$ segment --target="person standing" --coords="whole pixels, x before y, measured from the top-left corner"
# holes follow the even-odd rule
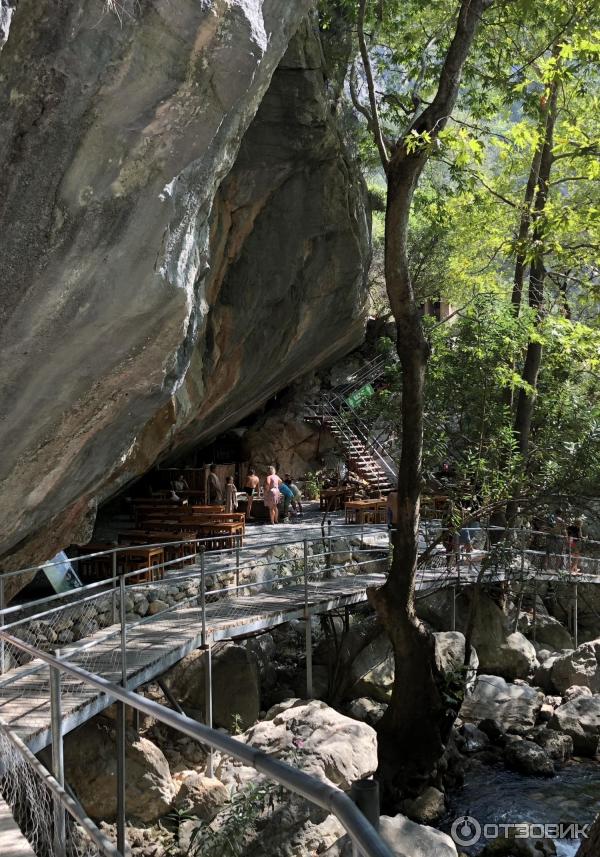
[[[264,501],[265,507],[269,509],[270,524],[276,524],[279,520],[279,513],[278,506],[281,496],[279,488],[282,481],[277,474],[275,466],[270,466],[268,474],[265,480],[265,488]]]
[[[238,506],[237,499],[237,489],[233,481],[233,476],[227,476],[225,482],[225,512],[232,513],[236,511]]]
[[[216,472],[216,465],[212,464],[210,467],[208,479],[208,505],[223,505],[224,495],[223,487]]]
[[[244,483],[244,490],[247,495],[246,521],[254,520],[251,515],[253,499],[257,494],[260,482],[259,478],[256,474],[255,468],[250,467]]]

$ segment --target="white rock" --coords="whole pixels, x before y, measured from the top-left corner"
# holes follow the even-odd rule
[[[397,857],[458,857],[456,848],[451,838],[447,835],[431,827],[421,825],[411,821],[403,815],[396,815],[395,817],[381,816],[380,821],[380,833]]]
[[[526,732],[534,726],[544,700],[543,694],[525,685],[508,684],[502,677],[487,675],[479,675],[473,694],[465,699],[461,708],[460,715],[463,720],[476,723],[484,719],[496,720],[507,730]]]
[[[353,781],[370,776],[377,769],[377,740],[375,730],[366,724],[345,716],[318,700],[307,701],[291,700],[272,708],[267,714],[267,719],[256,724],[241,735],[240,739],[265,752],[288,758],[295,757],[303,770],[348,791]]]

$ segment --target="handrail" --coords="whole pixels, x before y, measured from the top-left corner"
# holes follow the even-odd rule
[[[398,479],[398,474],[396,470],[381,452],[384,448],[380,442],[372,438],[370,438],[366,430],[362,428],[362,422],[352,407],[344,403],[347,410],[352,413],[356,424],[348,427],[348,431],[357,435],[360,439],[374,455],[382,466],[392,478],[393,482]],[[332,395],[330,399],[330,404],[334,412],[334,416],[343,421],[345,420],[344,414],[340,407],[335,405],[335,399]]]
[[[239,741],[228,735],[213,729],[124,688],[120,687],[61,658],[57,658],[32,646],[0,629],[0,638],[6,642],[45,662],[48,666],[65,672],[84,683],[90,684],[102,693],[139,711],[190,737],[246,764],[283,786],[336,816],[365,857],[393,857],[392,852],[375,829],[346,794],[339,788],[329,785],[278,759]]]
[[[37,605],[60,602],[56,610],[78,605],[102,595],[111,597],[114,578],[110,576],[101,580],[85,584],[75,589],[0,609],[0,618],[22,611],[30,610]],[[302,544],[306,541],[310,543],[323,541],[323,534],[312,537],[306,537],[290,540],[265,542],[211,552],[210,556],[218,560],[225,557],[235,557],[237,552],[254,551],[261,549]],[[371,524],[366,527],[362,525],[343,525],[344,534],[367,536],[385,532],[384,525]],[[189,579],[200,575],[190,567],[187,571],[183,570],[175,577],[169,577],[165,581],[156,583],[157,586],[175,582],[179,579]],[[196,552],[160,564],[160,568],[177,565],[196,556]],[[137,576],[152,569],[148,567],[118,575],[126,579]],[[224,573],[224,569],[216,568],[205,572],[210,577]],[[108,551],[88,555],[92,557],[113,554],[114,548]],[[270,560],[269,564],[274,565],[290,561],[289,558],[281,560]],[[205,539],[188,539],[180,543],[185,544],[205,541]],[[41,618],[41,614],[33,614],[24,618],[31,621]],[[332,527],[326,537],[336,537]],[[153,546],[168,546],[176,543],[168,542]],[[149,547],[152,545],[137,545],[136,547]],[[82,556],[73,560],[88,558]],[[0,585],[3,577],[0,573]],[[83,597],[84,593],[93,593]],[[12,574],[23,573],[18,571]]]
[[[212,540],[210,536],[206,537],[189,537],[174,541],[167,541],[130,545],[116,545],[110,548],[75,557],[68,557],[68,561],[73,564],[84,560],[91,559],[131,550],[135,548],[147,548],[173,547],[192,543],[201,545]],[[63,565],[65,560],[55,561],[48,561],[43,563],[6,572],[0,572],[0,580],[23,574],[40,571],[44,568]],[[303,540],[303,538],[283,541],[278,540],[241,546],[239,550],[261,549],[267,547],[293,544]],[[309,529],[302,530],[303,534],[312,530],[320,532],[321,536],[314,536],[315,540],[322,537],[323,526],[316,525]],[[212,557],[228,553],[231,549],[228,548],[211,552]],[[346,533],[353,525],[340,524],[336,522],[332,526],[341,527]],[[237,537],[224,535],[223,538],[232,541]]]

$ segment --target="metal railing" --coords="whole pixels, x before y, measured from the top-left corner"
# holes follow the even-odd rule
[[[16,605],[2,611],[3,630],[33,648],[50,652],[60,646],[63,657],[73,659],[89,672],[107,675],[121,674],[124,682],[133,680],[127,646],[142,638],[147,625],[173,619],[173,633],[168,655],[160,656],[148,664],[145,672],[135,672],[134,684],[142,684],[177,661],[188,651],[198,648],[205,649],[210,664],[210,645],[222,637],[236,636],[235,632],[265,622],[259,615],[263,609],[258,594],[267,592],[288,593],[287,603],[278,603],[277,624],[299,615],[308,620],[313,612],[318,612],[320,603],[336,595],[337,575],[345,564],[335,562],[336,550],[348,550],[348,543],[341,549],[331,530],[329,536],[285,542],[296,549],[283,558],[269,556],[242,562],[239,556],[231,557],[228,565],[211,569],[207,567],[207,553],[200,554],[200,567],[179,569],[166,580],[134,581],[141,574],[138,570],[119,576],[116,589],[108,589],[105,581],[90,584],[78,591],[78,598],[56,595],[26,606]],[[0,694],[17,695],[24,679],[40,673],[42,667],[39,662],[28,664],[22,649],[12,647],[0,638],[0,657],[6,673],[0,677]],[[382,529],[362,530],[352,551],[354,572],[387,570],[387,538],[382,546],[368,548],[365,542],[369,532],[379,537]],[[306,621],[306,674],[307,696],[312,697],[312,623]],[[98,710],[97,705],[82,713],[82,704],[77,702],[74,717],[82,722]],[[157,606],[146,615],[135,615],[134,608],[141,600],[144,604],[144,614],[152,604]],[[71,701],[86,693],[83,687],[72,687],[70,692]],[[171,603],[163,601],[169,588],[173,597]],[[210,679],[207,686],[207,699],[213,698]],[[331,578],[333,588],[328,591],[323,588]],[[169,636],[163,623],[162,634],[165,639]],[[37,737],[38,746],[43,746],[43,737]],[[265,580],[259,573],[267,572]]]
[[[346,432],[346,439],[352,439],[353,436],[364,445],[368,453],[375,458],[377,463],[386,473],[393,485],[397,482],[398,472],[396,467],[388,456],[384,446],[380,441],[370,435],[367,425],[359,418],[354,409],[350,406],[340,397],[331,396],[329,402],[335,420],[340,431]],[[352,422],[347,418],[351,414]]]
[[[157,703],[81,668],[67,660],[36,649],[5,631],[0,631],[0,636],[5,643],[21,650],[32,658],[41,660],[49,669],[51,687],[55,688],[52,698],[52,717],[53,775],[44,769],[14,732],[3,723],[2,730],[52,792],[55,800],[55,850],[52,857],[65,857],[64,816],[65,809],[81,825],[103,855],[110,857],[124,857],[126,844],[125,815],[126,760],[125,705],[130,707],[209,747],[252,767],[259,773],[338,818],[360,854],[366,857],[392,857],[392,852],[374,828],[342,790],[322,781],[291,765]],[[61,678],[63,674],[91,687],[111,701],[120,704],[117,719],[117,844],[116,848],[88,817],[77,801],[65,792],[62,745],[63,739],[60,700]]]

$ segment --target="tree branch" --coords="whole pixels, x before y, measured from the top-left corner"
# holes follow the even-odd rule
[[[365,39],[364,28],[364,24],[366,5],[367,0],[359,0],[359,6],[357,28],[359,47],[368,87],[371,116],[372,130],[384,170],[387,172],[389,165],[389,156],[382,132],[376,98],[372,68]]]

